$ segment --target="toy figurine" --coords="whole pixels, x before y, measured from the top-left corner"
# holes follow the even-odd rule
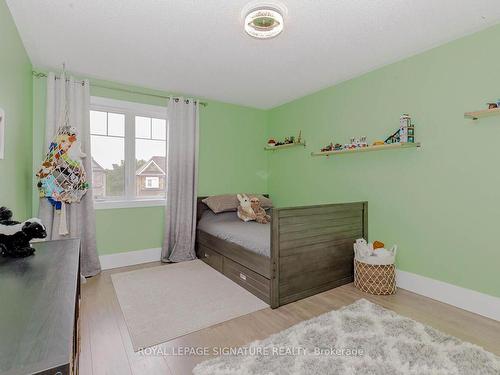
[[[400,118],[400,128],[394,133],[390,136],[384,141],[386,144],[401,143],[415,143],[415,125],[412,123],[411,118],[408,114],[403,114]]]
[[[330,143],[330,144],[326,146],[321,149],[321,152],[324,152],[333,151],[334,148],[333,143]]]
[[[500,99],[499,99],[495,102],[486,103],[488,104],[488,109],[493,109],[500,108]]]

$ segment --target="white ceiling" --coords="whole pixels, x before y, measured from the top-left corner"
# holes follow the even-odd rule
[[[283,0],[289,12],[285,17],[285,31],[273,40],[254,40],[243,32],[241,10],[250,1],[242,0],[6,0],[33,64],[43,68],[58,68],[64,60],[71,71],[88,76],[261,108],[270,108],[486,27],[500,22],[499,0]]]

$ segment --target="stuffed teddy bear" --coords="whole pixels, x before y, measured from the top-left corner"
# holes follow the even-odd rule
[[[237,199],[238,199],[240,203],[237,209],[237,216],[242,220],[246,222],[254,220],[256,220],[256,216],[255,213],[252,208],[250,200],[248,196],[244,194],[240,195],[241,194],[237,194]]]
[[[254,212],[256,217],[255,221],[261,224],[266,224],[270,222],[271,220],[271,216],[266,213],[266,212],[261,206],[260,200],[256,197],[254,197],[250,199],[251,207]]]
[[[40,219],[33,218],[21,223],[21,222],[11,220],[12,216],[12,211],[5,207],[0,207],[0,255],[7,257],[12,257],[16,258],[29,256],[34,254],[35,250],[30,246],[30,241],[35,238],[45,238],[47,235],[45,226],[42,224]]]

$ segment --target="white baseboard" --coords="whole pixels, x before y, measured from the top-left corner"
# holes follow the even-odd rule
[[[160,261],[161,257],[161,248],[151,248],[153,249],[148,249],[133,251],[124,252],[120,253],[104,255],[99,256],[100,261],[102,270],[117,268],[146,263]]]
[[[397,283],[398,287],[448,304],[495,320],[500,321],[500,298],[457,286],[433,279],[401,270],[397,270]],[[158,261],[161,259],[161,248],[147,249],[99,256],[101,267],[104,270]]]
[[[397,285],[401,288],[448,304],[495,320],[500,321],[500,298],[450,284],[440,281],[397,269]]]

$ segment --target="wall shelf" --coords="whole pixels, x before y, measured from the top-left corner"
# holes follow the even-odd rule
[[[495,108],[493,109],[489,109],[471,112],[466,112],[464,115],[465,118],[469,118],[475,120],[479,120],[477,119],[482,118],[496,116],[500,116],[500,108]]]
[[[385,150],[396,149],[417,148],[421,146],[420,141],[415,143],[401,143],[387,144],[376,146],[371,146],[360,148],[339,150],[335,151],[315,152],[311,153],[312,156],[327,156],[337,154],[342,154],[362,152],[378,151]]]
[[[299,146],[306,147],[306,143],[305,142],[301,142],[299,143],[294,143],[277,146],[266,146],[264,149],[268,151],[276,151],[293,147],[297,147]]]

